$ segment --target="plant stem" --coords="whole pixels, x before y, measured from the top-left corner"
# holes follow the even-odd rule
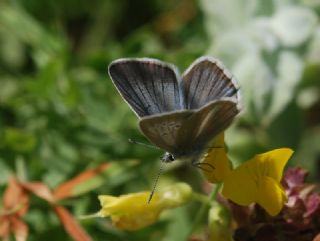
[[[86,215],[82,215],[78,216],[79,221],[80,220],[89,219],[102,217],[103,216],[99,213],[101,212],[99,212],[95,213]]]
[[[204,214],[207,212],[208,208],[208,204],[210,205],[211,202],[215,199],[218,192],[220,190],[221,184],[216,184],[215,188],[213,190],[210,194],[205,203],[204,201],[195,219],[195,221],[191,230],[189,234],[189,236],[193,233],[195,229],[196,229],[203,218]],[[203,197],[201,197],[201,198],[203,202]],[[198,195],[200,194],[196,194],[196,196]]]
[[[208,196],[200,193],[194,192],[192,194],[192,198],[197,201],[201,202],[203,204],[210,205],[210,201]]]

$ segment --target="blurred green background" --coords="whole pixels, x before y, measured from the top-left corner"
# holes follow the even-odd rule
[[[146,141],[139,131],[136,117],[116,91],[107,75],[107,66],[112,60],[123,57],[153,57],[176,64],[182,72],[194,59],[202,55],[212,55],[222,60],[240,82],[245,110],[225,135],[230,157],[235,165],[261,152],[280,147],[292,147],[296,152],[289,165],[303,166],[311,172],[310,179],[318,182],[320,177],[320,0],[314,0],[175,0],[171,1],[149,0],[94,0],[90,1],[34,0],[3,1],[0,5],[0,192],[4,190],[10,176],[14,174],[25,180],[41,180],[53,188],[86,169],[104,162],[113,162],[112,170],[92,186],[96,188],[63,204],[76,215],[95,212],[100,208],[96,197],[99,193],[117,195],[149,189],[158,170],[161,152],[128,143],[128,137],[140,141]],[[95,240],[182,240],[190,229],[200,203],[195,203],[188,206],[169,211],[160,222],[148,228],[132,233],[120,231],[111,227],[108,220],[92,220],[81,223]],[[30,229],[30,240],[69,240],[67,235],[46,203],[34,197],[26,220]],[[169,166],[166,174],[162,175],[160,186],[177,180],[189,182],[196,190],[201,191],[203,180],[196,169],[178,162]]]

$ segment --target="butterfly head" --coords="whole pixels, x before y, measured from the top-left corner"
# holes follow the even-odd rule
[[[169,163],[174,161],[175,159],[175,157],[170,153],[169,152],[165,152],[165,154],[161,157],[161,161],[165,163]]]

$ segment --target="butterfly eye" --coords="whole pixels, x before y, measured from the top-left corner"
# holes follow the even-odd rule
[[[168,154],[170,155],[168,156],[170,161],[174,161],[175,159],[173,155],[172,154]]]
[[[173,162],[175,159],[175,157],[170,153],[166,152],[161,158],[161,161],[167,163]]]

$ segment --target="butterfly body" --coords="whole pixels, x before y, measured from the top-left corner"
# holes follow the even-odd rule
[[[175,66],[158,60],[146,58],[136,59],[120,59],[113,62],[109,65],[109,74],[119,92],[139,118],[139,126],[141,131],[152,143],[166,151],[162,159],[165,163],[177,159],[190,159],[194,162],[198,160],[199,156],[209,148],[211,143],[217,135],[226,129],[241,109],[239,88],[237,82],[219,61],[211,57],[200,57],[180,76]]]

